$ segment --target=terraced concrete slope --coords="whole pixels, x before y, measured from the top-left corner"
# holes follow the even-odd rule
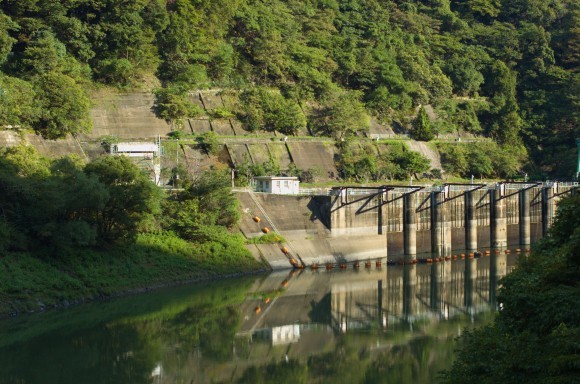
[[[334,163],[335,148],[334,144],[322,142],[308,142],[288,141],[287,145],[289,149],[291,158],[296,165],[298,169],[307,170],[314,168],[318,168],[323,171],[320,177],[321,180],[331,180],[336,178],[338,174],[336,167]]]
[[[123,139],[133,139],[154,138],[159,135],[164,136],[172,130],[170,125],[162,119],[158,119],[151,110],[154,101],[154,97],[151,93],[139,92],[135,92],[128,94],[120,94],[109,92],[96,93],[92,98],[93,106],[90,112],[94,127],[91,132],[82,136],[86,139],[93,139],[105,136],[113,135]]]
[[[277,229],[287,241],[284,245],[288,247],[292,255],[308,265],[315,263],[323,264],[328,262],[335,263],[344,261],[365,260],[384,257],[386,253],[386,236],[377,234],[376,227],[368,228],[356,228],[351,231],[345,229],[333,234],[328,227],[329,217],[325,217],[331,197],[327,196],[289,196],[255,193],[253,199],[251,193],[240,191],[235,194],[241,204],[243,214],[239,226],[243,234],[248,238],[262,236],[262,228],[267,227],[271,230]],[[288,260],[282,252],[279,245],[267,244],[263,245],[253,245],[249,248],[255,255],[263,258],[275,269],[291,267]],[[252,217],[260,217],[260,222],[256,223]]]
[[[33,146],[41,155],[52,158],[65,156],[71,154],[75,154],[81,157],[87,157],[80,145],[72,136],[68,136],[67,138],[58,140],[44,140],[41,136],[29,133],[26,133],[22,135],[18,132],[13,130],[0,131],[0,148],[5,147],[11,147],[16,146],[24,142]]]
[[[435,150],[429,147],[427,143],[413,140],[406,141],[406,142],[410,150],[419,153],[430,160],[431,165],[431,169],[442,169],[441,161],[439,153]]]

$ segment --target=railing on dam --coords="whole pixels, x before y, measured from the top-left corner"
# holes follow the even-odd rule
[[[335,187],[330,191],[331,200],[330,212],[332,229],[344,234],[374,231],[379,235],[386,234],[388,240],[401,245],[405,255],[415,255],[419,252],[431,252],[437,255],[446,256],[454,249],[476,250],[480,247],[504,248],[509,244],[516,243],[525,247],[546,234],[553,220],[558,202],[564,195],[574,193],[578,188],[578,182],[549,182],[543,183],[506,181],[492,184],[447,184],[435,186],[408,186],[386,185],[374,187],[348,186]]]

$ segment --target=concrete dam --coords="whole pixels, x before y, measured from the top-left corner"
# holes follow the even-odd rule
[[[349,186],[331,188],[325,195],[299,196],[258,193],[248,190],[235,192],[242,205],[243,214],[239,229],[249,238],[262,235],[265,227],[285,237],[285,244],[258,244],[249,246],[255,256],[267,260],[274,269],[290,267],[292,258],[301,266],[337,264],[378,259],[397,262],[420,259],[424,257],[449,257],[455,252],[473,252],[488,248],[503,250],[511,247],[524,250],[545,235],[554,218],[559,200],[565,195],[575,193],[579,183],[527,183],[504,182],[495,184],[447,184],[440,186],[389,186],[371,187]]]

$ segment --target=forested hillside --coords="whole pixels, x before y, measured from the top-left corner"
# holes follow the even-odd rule
[[[237,114],[248,130],[274,130],[290,135],[298,132],[335,137],[340,142],[368,129],[369,117],[407,130],[418,140],[430,140],[434,134],[466,132],[490,137],[502,147],[513,151],[520,159],[531,156],[526,171],[537,176],[568,177],[573,174],[575,162],[575,137],[580,137],[578,126],[580,4],[574,0],[426,0],[422,1],[302,0],[0,0],[0,126],[30,127],[50,140],[90,129],[88,88],[104,84],[126,89],[156,87],[156,111],[161,118],[173,120],[201,113],[185,97],[187,90],[213,87],[235,90],[241,95],[239,109],[212,111],[218,116]],[[431,104],[438,118],[426,125],[423,105]]]

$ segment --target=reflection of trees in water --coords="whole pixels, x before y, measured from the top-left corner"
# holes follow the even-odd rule
[[[454,345],[452,337],[441,338],[429,336],[416,338],[405,344],[393,346],[389,349],[376,353],[369,346],[359,347],[354,343],[348,341],[348,336],[344,335],[340,340],[335,351],[308,357],[307,361],[292,359],[288,361],[283,360],[259,366],[248,367],[237,382],[242,383],[374,383],[431,383],[439,371],[447,366],[445,362],[452,358]]]
[[[149,375],[161,353],[158,345],[143,337],[132,325],[121,324],[114,327],[102,326],[89,331],[81,330],[74,333],[53,333],[36,338],[33,343],[16,344],[0,351],[0,365],[3,371],[0,382],[17,383],[58,383],[62,384],[73,383],[95,384],[106,383],[150,383]]]
[[[288,360],[290,361],[275,362],[259,367],[255,366],[248,368],[237,382],[242,383],[261,384],[265,383],[288,384],[298,384],[308,382],[308,375],[307,368],[308,367],[296,360]]]
[[[209,305],[203,305],[188,308],[174,317],[160,323],[157,329],[160,339],[171,345],[179,345],[184,352],[188,353],[193,349],[199,349],[204,358],[220,361],[224,361],[232,358],[232,350],[233,340],[239,324],[240,315],[238,309],[232,306],[214,308],[216,307]]]
[[[42,334],[34,322],[29,329],[21,325],[17,331],[23,332],[22,337],[13,337],[17,341],[0,348],[0,366],[3,370],[0,383],[57,383],[61,384],[142,383],[151,383],[151,374],[160,362],[165,378],[183,375],[191,361],[191,356],[215,364],[232,358],[233,340],[241,317],[238,307],[245,297],[245,293],[253,279],[240,280],[208,284],[203,287],[184,287],[165,292],[154,292],[147,295],[132,297],[88,307],[79,307],[72,310],[79,320],[69,319],[70,312],[43,314],[51,321],[44,327],[56,330]],[[25,336],[31,330],[41,336]],[[117,313],[118,318],[110,321],[111,313]],[[182,359],[175,359],[175,354]]]

